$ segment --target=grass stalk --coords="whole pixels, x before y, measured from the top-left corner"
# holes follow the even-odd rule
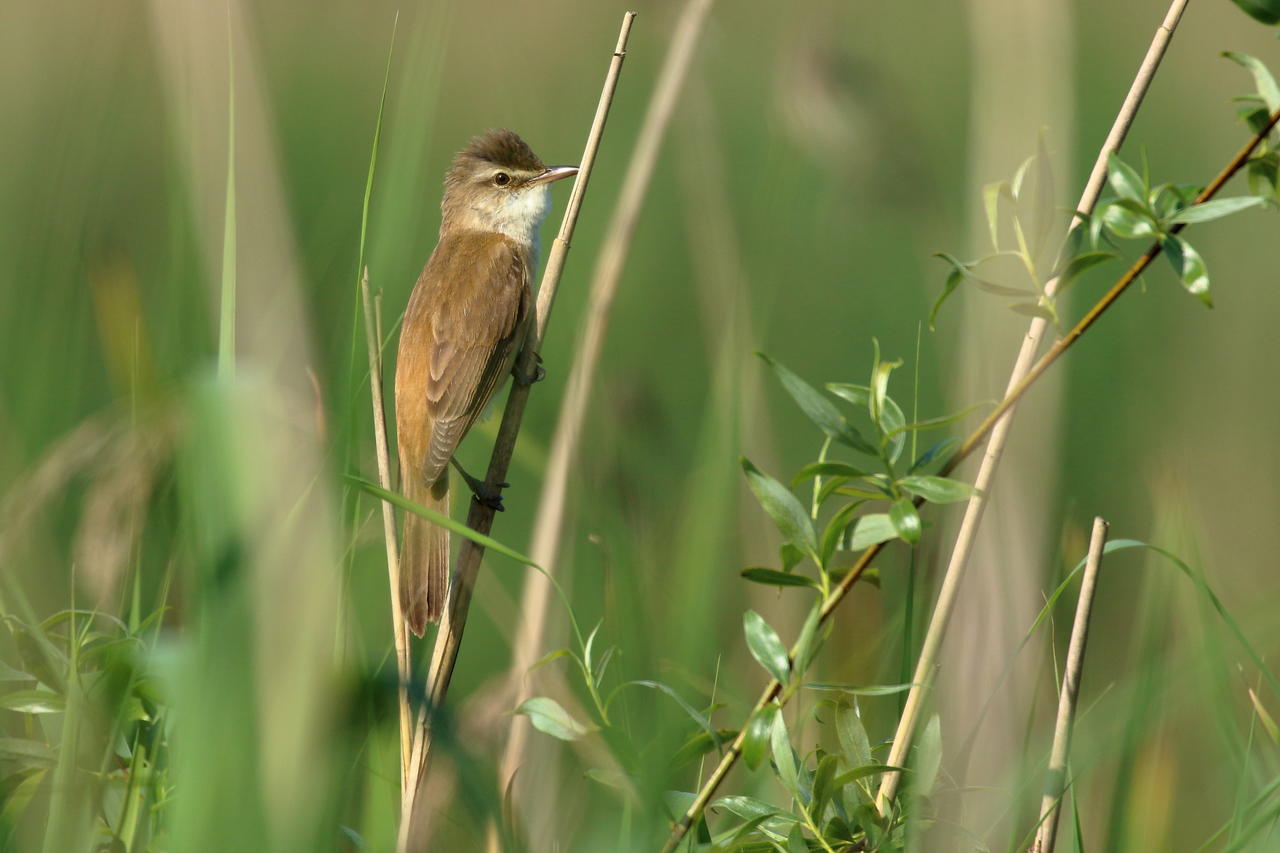
[[[391,473],[384,398],[380,300],[376,307],[370,290],[368,268],[365,262],[370,208],[399,16],[397,12],[394,20],[373,136],[362,202],[358,255],[358,293],[366,343],[375,445],[380,486],[385,490],[392,491]],[[411,739],[412,718],[407,691],[411,673],[410,649],[399,594],[399,557],[394,508],[389,502],[381,501],[391,603],[391,617],[398,678],[397,698],[399,725],[402,814],[405,809]],[[350,377],[356,376],[355,360],[356,331],[353,327]]]
[[[903,708],[887,763],[893,766],[903,766],[919,717],[924,696],[930,685],[937,658],[977,536],[987,503],[987,498],[1002,457],[1013,419],[1012,413],[1000,412],[994,421],[990,419],[991,434],[974,483],[977,491],[967,504],[916,667],[912,687]],[[1093,166],[1090,176],[1075,210],[1092,213],[1105,182],[1108,157],[1120,148],[1152,81],[1185,8],[1188,0],[1174,0],[1157,30]],[[1041,347],[1049,327],[1048,319],[1036,316],[1031,322],[1016,359],[1007,384],[1006,399],[1025,389],[1035,356]],[[883,777],[877,800],[882,812],[896,791],[900,774],[890,773]],[[1046,283],[1045,292],[1050,299],[1057,292],[1058,280],[1054,279]],[[967,443],[965,449],[966,454],[974,446]]]
[[[399,716],[402,796],[406,790],[412,735],[412,720],[407,691],[410,675],[410,655],[407,631],[400,600],[399,560],[395,513],[391,502],[380,501],[382,512],[391,604],[391,613],[398,679],[397,701]],[[392,490],[390,462],[383,391],[383,368],[378,314],[371,295],[366,266],[361,277],[361,292],[369,365],[372,412],[379,481],[382,489]]]
[[[230,6],[228,6],[227,19],[228,50],[227,153],[226,180],[221,275],[218,362],[218,376],[225,380],[234,378],[236,359],[236,298],[237,222],[236,217],[235,96],[234,52],[230,16]]]
[[[635,228],[655,170],[657,159],[686,79],[712,0],[691,0],[684,7],[645,114],[638,138],[593,274],[589,292],[587,313],[559,416],[540,497],[529,556],[549,574],[555,573],[566,507],[570,467],[577,453],[590,401],[591,392],[621,274],[631,246]],[[513,707],[522,702],[521,688],[526,674],[540,655],[551,588],[549,581],[535,572],[527,572],[519,610],[520,618],[513,645],[513,660],[507,679],[509,692],[516,698]],[[517,771],[527,741],[529,722],[523,715],[513,715],[499,771],[499,785],[505,790]]]
[[[538,362],[538,357],[570,244],[619,79],[635,12],[626,12],[624,17],[575,181],[557,237],[553,242],[538,292],[533,325],[519,359],[485,480],[493,486],[505,479]],[[409,783],[406,795],[411,805],[406,819],[402,821],[398,847],[407,851],[422,813],[419,797],[429,764],[433,710],[443,705],[457,658],[483,548],[469,540],[463,540],[451,586],[448,605],[437,632],[428,678],[428,698],[417,714],[410,760]],[[468,527],[486,535],[491,529],[495,510],[473,500],[467,520]]]
[[[1031,853],[1053,853],[1055,847],[1061,800],[1066,791],[1067,763],[1083,664],[1092,605],[1107,535],[1108,523],[1100,517],[1095,517],[1063,674],[1053,740],[1048,767],[1048,777],[1041,804],[1039,825]]]
[[[990,436],[1004,417],[1046,370],[1080,338],[1161,253],[1161,243],[1155,242],[1065,336],[1059,339],[1028,371],[1024,379],[1012,388],[991,413],[970,435],[939,474],[948,476]],[[673,851],[709,802],[715,791],[740,757],[746,734],[745,725],[724,754],[719,765],[703,786],[681,820],[677,823],[662,850],[666,853]],[[1250,155],[1269,134],[1280,118],[1280,109],[1236,154],[1194,201],[1196,205],[1212,199],[1232,176],[1242,168]],[[841,579],[824,602],[820,614],[820,625],[825,623],[888,542],[870,546]],[[783,705],[793,694],[784,694],[778,681],[773,679],[765,688],[748,718],[776,698]],[[934,636],[937,613],[942,605],[941,598],[921,652],[921,661],[935,661],[942,634]],[[886,780],[892,776],[895,780],[889,790],[889,799],[896,793],[897,773],[885,773]],[[882,785],[878,800],[884,813],[885,784]],[[1184,226],[1179,224],[1170,229],[1171,234],[1180,232]],[[915,681],[920,682],[922,667],[917,665]],[[918,497],[914,502],[917,508],[926,502]],[[912,695],[918,696],[920,687],[912,687]],[[916,698],[916,713],[921,699]],[[913,702],[909,695],[908,710]],[[794,662],[794,649],[789,658]]]

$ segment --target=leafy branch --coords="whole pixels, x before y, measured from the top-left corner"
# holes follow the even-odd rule
[[[938,475],[945,477],[984,442],[999,421],[1035,383],[1115,302],[1165,248],[1167,239],[1153,241],[1146,251],[1091,309],[1034,364],[1021,382],[1016,385],[939,469]],[[750,731],[759,729],[752,722],[772,704],[780,709],[792,694],[784,692],[784,682],[775,676],[766,687],[751,713],[748,726],[739,733],[718,766],[691,802],[683,817],[675,826],[663,850],[670,853],[699,818],[728,772],[741,756]],[[901,536],[896,532],[870,544],[854,564],[842,574],[818,607],[818,627],[825,625],[830,616],[878,555],[887,541]],[[1246,165],[1280,118],[1279,110],[1274,112],[1204,190],[1194,197],[1190,206],[1202,205],[1214,199],[1228,180]],[[850,437],[826,417],[830,412],[825,406],[800,407],[831,438],[833,428],[846,444]],[[798,662],[809,663],[808,650],[798,642],[789,655],[793,680]],[[1169,222],[1164,237],[1177,236],[1189,222]],[[908,502],[916,513],[926,498],[917,496]],[[882,813],[886,811],[887,801],[880,804]],[[812,415],[811,411],[819,412],[822,421]],[[877,387],[874,374],[871,388]],[[876,395],[870,390],[868,401]],[[883,427],[883,409],[879,425]]]

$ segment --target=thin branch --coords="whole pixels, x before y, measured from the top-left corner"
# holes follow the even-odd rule
[[[990,415],[969,437],[940,473],[948,475],[992,434],[997,424],[1031,386],[1120,296],[1161,252],[1160,243],[1150,247],[1082,319],[1029,370],[1025,379],[1014,387]],[[740,756],[746,730],[744,726],[679,823],[675,825],[663,851],[671,853],[709,802],[711,797]],[[1280,120],[1279,109],[1193,202],[1198,204],[1212,199],[1222,187],[1245,163],[1250,155]],[[869,547],[841,579],[823,605],[819,624],[825,623],[888,542]],[[781,684],[774,679],[766,687],[753,709],[752,716],[781,695]],[[1179,233],[1183,226],[1179,224],[1170,229],[1171,233]],[[917,508],[926,502],[918,497],[914,502]],[[789,697],[781,697],[781,704]]]
[[[518,363],[485,481],[491,486],[504,482],[532,382],[536,376],[538,357],[572,237],[618,82],[635,13],[626,12],[571,194],[559,232],[551,247],[538,294],[533,324]],[[463,540],[450,590],[449,604],[437,632],[428,679],[429,697],[418,713],[410,759],[411,819],[402,821],[399,849],[408,849],[411,825],[420,821],[420,796],[429,763],[433,709],[439,708],[445,700],[458,653],[483,549],[469,540]],[[473,500],[466,524],[473,529],[486,534],[491,530],[495,510]]]
[[[1066,788],[1067,762],[1087,639],[1091,610],[1108,529],[1108,523],[1100,517],[1095,517],[1063,676],[1053,740],[1048,768],[1048,777],[1041,805],[1039,828],[1030,853],[1053,853],[1060,811],[1059,806]]]
[[[594,379],[609,324],[610,313],[639,215],[654,173],[658,155],[690,67],[703,26],[713,0],[689,0],[675,26],[673,39],[645,114],[634,150],[593,275],[586,317],[560,413],[539,500],[530,557],[550,575],[555,571],[565,512],[569,471],[582,433]],[[551,586],[549,579],[527,571],[508,684],[518,706],[525,674],[539,657]],[[518,767],[528,735],[528,719],[514,714],[499,771],[499,787],[506,790]]]
[[[910,746],[941,647],[988,500],[988,496],[1013,422],[1012,412],[1004,418],[1006,408],[982,426],[991,428],[991,436],[975,480],[976,493],[968,502],[918,660],[911,688],[901,714],[887,763],[901,767]],[[1098,155],[1076,210],[1092,213],[1104,186],[1108,157],[1119,150],[1141,104],[1187,4],[1187,0],[1174,0],[1156,32],[1117,116]],[[1016,400],[1024,390],[1036,354],[1040,349],[1049,325],[1044,317],[1035,317],[1030,324],[1007,383],[1006,398]],[[895,793],[901,774],[889,773],[883,777],[876,803],[882,812]],[[1051,298],[1057,291],[1058,282],[1055,278],[1045,286],[1046,296]],[[1073,228],[1080,223],[1073,219]]]
[[[402,799],[406,790],[411,744],[411,715],[407,692],[410,675],[410,663],[407,633],[399,596],[399,557],[394,508],[389,502],[381,501],[391,604],[391,609],[398,678],[397,700],[399,711],[401,784]],[[372,305],[367,266],[362,271],[361,292],[370,376],[371,399],[378,470],[380,485],[389,492],[392,488],[383,392],[383,377],[381,349],[380,312]]]

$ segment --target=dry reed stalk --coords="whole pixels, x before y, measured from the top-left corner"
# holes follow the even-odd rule
[[[560,228],[550,250],[538,293],[533,324],[514,373],[518,380],[513,382],[486,477],[490,487],[504,481],[531,387],[538,368],[538,357],[574,230],[618,82],[635,13],[627,12],[624,17],[575,181]],[[435,711],[445,700],[458,653],[483,548],[468,539],[462,542],[450,590],[448,606],[437,631],[428,678],[428,698],[418,712],[410,755],[407,794],[411,806],[401,824],[397,849],[406,852],[421,820],[423,804],[418,799],[429,764],[431,745],[431,724]],[[491,529],[495,511],[474,500],[466,522],[471,529],[487,534]]]
[[[1031,853],[1053,853],[1060,811],[1060,803],[1066,788],[1067,762],[1087,639],[1091,610],[1109,524],[1100,517],[1095,517],[1063,675],[1053,741],[1048,767],[1048,777],[1040,811],[1040,822]]]
[[[394,508],[389,502],[381,501],[389,583],[392,622],[398,679],[397,700],[399,715],[401,784],[402,800],[407,789],[407,776],[411,748],[412,720],[407,691],[410,675],[410,655],[406,628],[399,595],[399,556]],[[380,310],[374,307],[368,280],[368,266],[362,270],[361,292],[370,376],[371,399],[376,453],[380,486],[387,491],[392,490],[390,463],[383,392],[383,367],[381,349]]]
[[[920,653],[909,693],[901,715],[887,763],[892,766],[903,766],[936,665],[942,642],[959,594],[960,587],[988,501],[987,497],[1003,454],[1014,416],[1011,411],[995,423],[974,483],[977,492],[968,502]],[[1119,150],[1152,81],[1185,8],[1189,0],[1174,0],[1157,30],[1095,162],[1085,188],[1075,210],[1092,213],[1104,186],[1108,156]],[[1050,325],[1044,317],[1035,317],[1030,324],[1007,383],[1006,395],[1012,394],[1025,379]],[[882,812],[895,793],[901,774],[889,773],[883,777],[877,799],[878,806]],[[1045,291],[1049,298],[1056,293],[1058,283],[1055,279],[1047,283]]]
[[[529,556],[550,575],[554,574],[563,527],[571,462],[575,458],[590,402],[591,390],[609,322],[610,313],[639,215],[655,170],[657,158],[689,70],[698,40],[713,0],[689,0],[676,24],[674,35],[645,114],[630,163],[591,280],[587,312],[557,424],[539,502]],[[512,665],[507,677],[507,690],[520,704],[525,675],[539,657],[552,582],[535,572],[527,572],[524,584]],[[528,722],[522,715],[514,715],[499,771],[499,787],[506,790],[518,767],[528,735]],[[491,833],[489,850],[495,850],[496,839]]]

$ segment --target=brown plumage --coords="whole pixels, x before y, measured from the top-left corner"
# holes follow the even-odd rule
[[[549,182],[577,171],[566,166],[548,170],[517,135],[500,129],[476,138],[455,158],[446,178],[439,240],[412,293],[403,321],[396,367],[396,414],[402,489],[408,499],[446,515],[449,511],[449,463],[462,439],[511,370],[524,341],[530,312],[532,275],[537,261],[536,230],[549,205]],[[428,621],[438,621],[448,598],[449,536],[446,530],[413,514],[406,514],[401,569],[401,600],[408,625],[420,637]]]

